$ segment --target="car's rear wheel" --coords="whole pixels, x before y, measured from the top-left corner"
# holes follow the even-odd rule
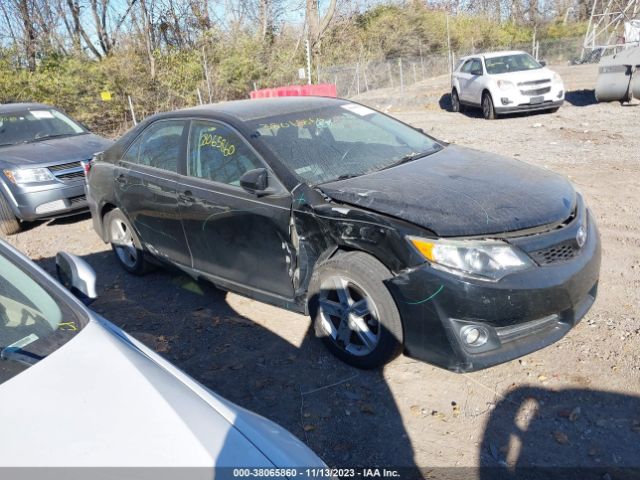
[[[488,120],[492,120],[497,118],[495,111],[494,104],[490,93],[485,92],[482,97],[482,109],[483,117]]]
[[[464,108],[460,102],[459,97],[459,96],[456,89],[453,89],[451,95],[451,99],[452,111],[457,113],[458,112],[463,112]]]
[[[116,257],[121,267],[130,273],[137,275],[142,275],[148,271],[148,263],[145,258],[139,241],[127,218],[118,208],[110,211],[105,215],[103,223],[106,229],[109,241],[111,244]]]
[[[0,194],[0,233],[5,236],[14,234],[19,232],[21,228],[20,223],[13,213],[8,203],[2,194]]]
[[[316,332],[330,351],[343,361],[358,368],[369,369],[379,367],[387,363],[400,354],[403,342],[403,333],[401,320],[396,304],[383,282],[390,274],[383,264],[370,255],[360,252],[349,252],[334,257],[320,264],[314,273],[309,289],[310,297],[309,305]]]

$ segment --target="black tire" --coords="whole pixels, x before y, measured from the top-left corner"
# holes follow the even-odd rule
[[[555,107],[551,109],[550,108],[549,113],[553,114],[558,112],[560,107]]]
[[[325,261],[316,267],[310,283],[309,292],[309,309],[316,333],[331,352],[344,362],[361,369],[371,369],[383,366],[401,353],[403,344],[403,330],[399,312],[393,298],[382,281],[391,275],[384,265],[373,257],[362,252],[350,252],[340,254]],[[327,313],[344,304],[340,299],[341,293],[331,287],[337,281],[345,281],[348,286],[339,290],[347,292],[347,297],[353,301],[348,308],[341,308],[340,313]]]
[[[8,203],[2,194],[0,192],[0,234],[6,236],[14,234],[19,232],[21,228],[20,222],[15,216],[12,211]]]
[[[486,92],[482,96],[482,102],[481,106],[483,115],[484,118],[488,120],[493,120],[497,118],[495,110],[493,101],[490,93]]]
[[[103,224],[108,240],[121,267],[126,271],[135,275],[143,275],[150,270],[150,266],[145,256],[138,238],[129,221],[120,209],[115,209],[108,212],[103,219]]]
[[[451,100],[452,112],[457,113],[461,113],[465,110],[464,109],[463,105],[460,103],[459,96],[456,89],[453,89],[451,95]]]

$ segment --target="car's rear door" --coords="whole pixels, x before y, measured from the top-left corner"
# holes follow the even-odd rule
[[[240,177],[249,170],[268,167],[254,150],[235,129],[224,123],[206,120],[191,120],[187,157],[187,174],[179,179],[179,202],[184,228],[193,258],[194,268],[206,274],[215,282],[224,283],[261,293],[289,299],[293,298],[292,266],[295,262],[290,244],[289,230],[291,210],[291,195],[281,187],[276,188],[277,193],[258,197],[240,187]],[[270,186],[280,186],[273,174],[269,172]]]
[[[466,102],[469,98],[468,91],[468,83],[471,78],[470,70],[472,63],[472,59],[467,59],[462,65],[458,71],[454,73],[455,77],[458,81],[459,87],[459,99]]]
[[[192,263],[181,221],[178,204],[177,179],[178,168],[183,162],[186,145],[188,120],[175,119],[157,121],[148,126],[132,144],[115,168],[115,188],[118,205],[130,221],[138,234],[143,245],[156,256],[190,267]]]
[[[482,92],[484,88],[484,70],[481,58],[473,58],[471,62],[469,73],[470,77],[467,82],[466,89],[467,101],[471,103],[477,104],[481,103]]]

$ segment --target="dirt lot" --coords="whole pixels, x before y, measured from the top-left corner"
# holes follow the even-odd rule
[[[142,278],[131,277],[120,270],[107,246],[98,241],[87,216],[32,226],[9,240],[51,271],[55,253],[62,249],[84,256],[98,273],[100,298],[94,305],[95,310],[136,336],[206,385],[234,401],[280,423],[310,445],[331,467],[360,466],[452,467],[499,466],[506,473],[525,465],[602,467],[610,473],[620,466],[640,466],[640,239],[638,207],[640,203],[640,107],[593,103],[593,93],[577,91],[595,86],[595,70],[593,66],[561,68],[569,89],[568,102],[558,113],[523,116],[488,122],[476,116],[446,112],[446,78],[423,82],[400,94],[396,91],[368,92],[360,100],[388,111],[443,140],[510,156],[569,175],[594,212],[602,235],[603,259],[599,296],[593,309],[571,333],[557,344],[516,361],[473,374],[453,374],[401,356],[381,372],[361,372],[345,366],[329,355],[310,333],[307,318],[194,282],[175,272],[159,271]],[[464,472],[463,478],[475,478],[468,470],[434,470],[426,473],[438,477]],[[405,477],[418,477],[417,471],[406,469]]]

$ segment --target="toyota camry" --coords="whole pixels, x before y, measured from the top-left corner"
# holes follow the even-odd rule
[[[229,102],[154,115],[135,127],[104,153],[95,157],[88,175],[88,199],[96,232],[113,247],[117,260],[128,273],[143,274],[152,263],[168,263],[196,278],[206,279],[220,288],[312,316],[317,334],[335,355],[354,366],[373,369],[402,353],[454,371],[470,371],[508,361],[557,341],[581,320],[596,298],[600,266],[600,243],[596,224],[581,195],[562,176],[526,163],[441,142],[404,123],[365,106],[340,99],[301,97]]]

